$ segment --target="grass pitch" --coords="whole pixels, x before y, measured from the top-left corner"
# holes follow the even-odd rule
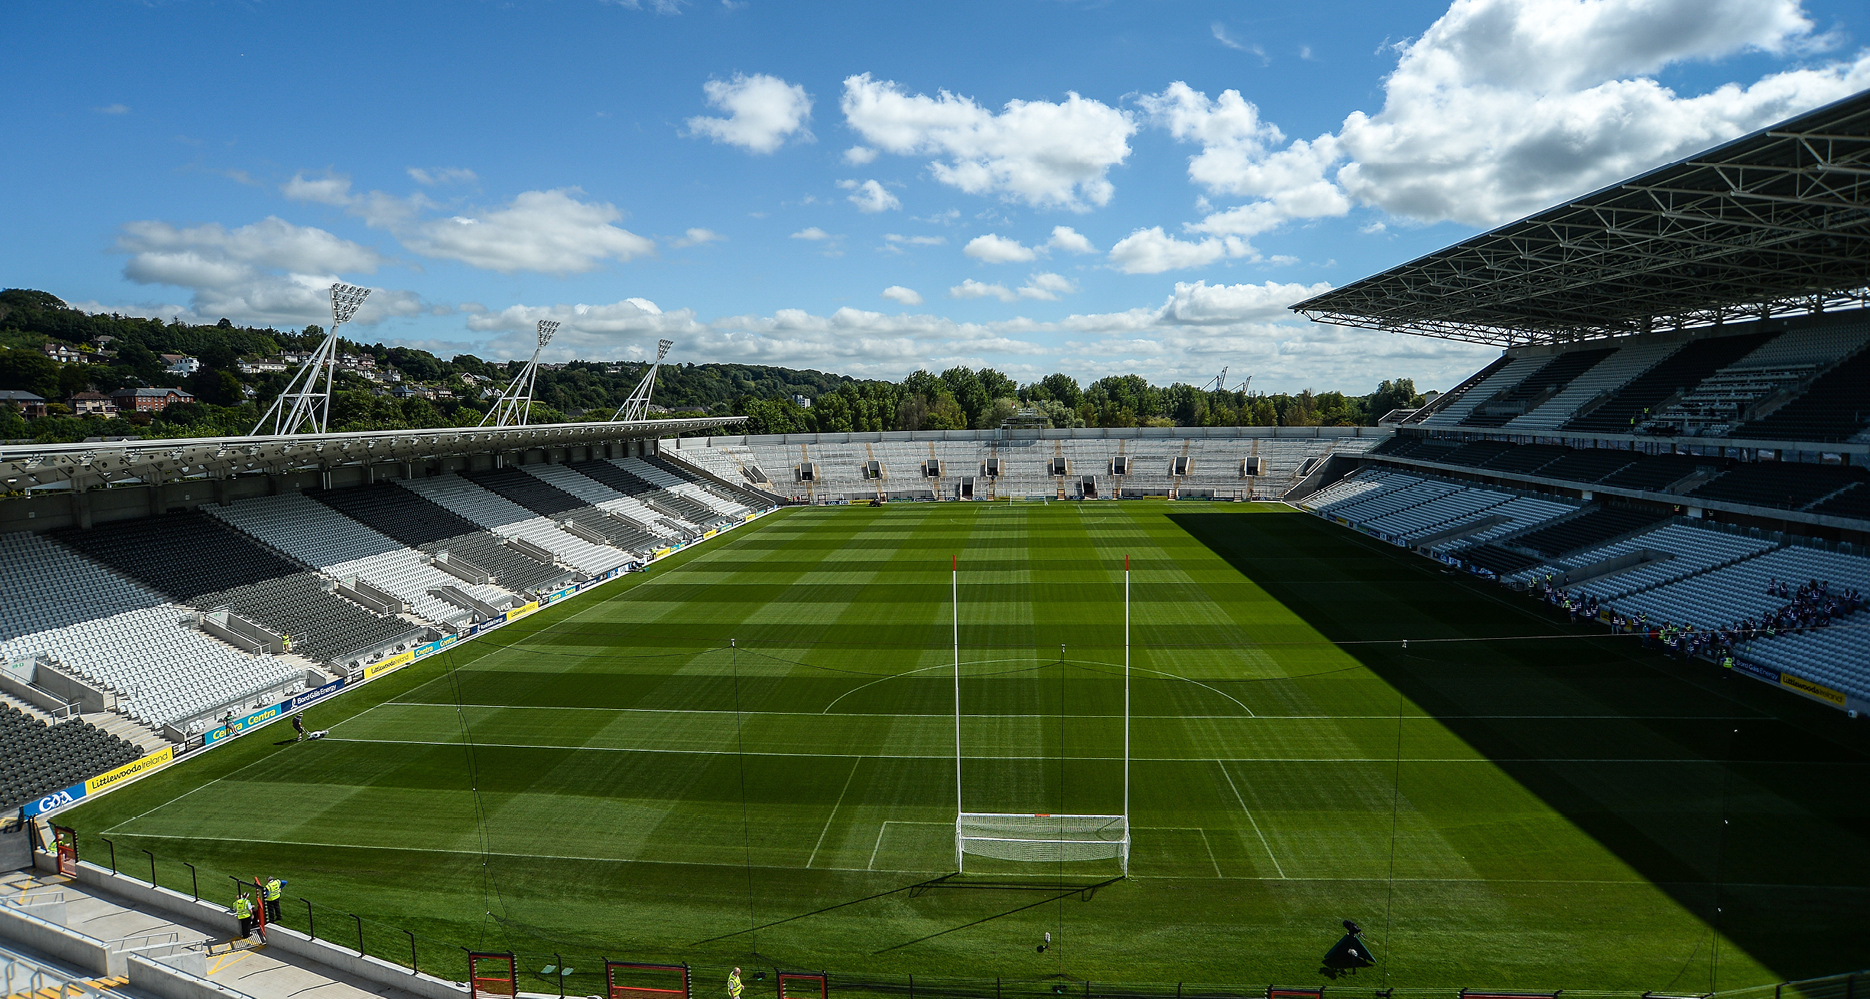
[[[201,868],[203,885],[275,871],[318,907],[319,935],[349,941],[357,912],[373,953],[406,960],[405,928],[418,934],[424,969],[461,978],[459,945],[518,952],[534,972],[563,954],[575,993],[598,992],[600,959],[689,961],[710,970],[732,963],[862,974],[1252,986],[1316,982],[1341,918],[1360,921],[1381,963],[1353,980],[1358,987],[1711,991],[1870,966],[1869,756],[1858,723],[1752,682],[1661,659],[1391,548],[1280,507],[1146,503],[922,505],[789,511],[316,708],[306,720],[330,739],[285,746],[275,726],[84,806],[69,816],[94,860],[108,836],[126,869],[154,851],[167,884],[188,885],[182,860]],[[1133,565],[1132,877],[1083,896],[1114,864],[970,864],[967,877],[925,886],[953,869],[954,769],[948,560],[959,556],[965,807],[977,811],[1116,812],[1122,807],[1122,573],[1126,553]],[[288,901],[287,925],[304,928],[304,905]]]

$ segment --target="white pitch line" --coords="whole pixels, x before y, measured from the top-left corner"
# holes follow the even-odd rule
[[[1282,880],[1286,878],[1285,874],[1266,838],[1255,820],[1251,811],[1246,805],[1242,796],[1227,770],[1225,762],[1219,762],[1219,767],[1243,810],[1261,841]]]
[[[1598,720],[1640,721],[1759,721],[1757,716],[1517,715],[1404,715],[1402,721],[1433,722],[1472,720],[1540,720],[1563,721]],[[520,705],[465,703],[458,706],[504,711],[576,711],[684,715],[735,715],[731,709],[693,709],[558,705]],[[1370,720],[1394,722],[1397,717],[1394,713],[1381,715],[1254,715],[1257,721],[1329,721]],[[945,720],[952,714],[912,712],[836,712],[830,717],[904,719],[925,718]],[[1132,714],[1132,719],[1169,720],[1245,720],[1239,715],[1172,714],[1168,715]],[[826,717],[825,712],[769,711],[746,709],[741,714],[774,717]],[[455,709],[458,705],[452,702],[385,701],[375,707],[404,706]],[[964,712],[963,717],[1057,719],[1057,713],[1015,714],[976,714]],[[1122,719],[1120,714],[1084,714],[1070,716],[1074,719]],[[952,664],[942,664],[934,668],[952,668]]]
[[[835,803],[817,840],[805,866],[809,869],[817,854],[843,800],[862,760],[856,759]]]
[[[1578,758],[1573,759],[1511,758],[1496,760],[1484,757],[1440,758],[1404,758],[1403,763],[1442,764],[1489,764],[1526,763],[1549,764],[1703,764],[1721,761],[1710,758]],[[1341,757],[1133,757],[1131,762],[1166,763],[1395,763],[1395,756],[1365,758]],[[500,748],[693,755],[731,755],[737,751],[713,750],[496,743],[476,740],[476,749]],[[744,755],[775,757],[882,759],[918,760],[952,758],[944,755],[859,753],[744,751]],[[461,741],[345,738],[326,737],[325,742],[396,745],[465,746]],[[1870,761],[1801,761],[1790,765],[1802,767],[1822,766],[1870,767]],[[1032,760],[1031,755],[967,755],[965,759],[988,760]],[[1120,762],[1122,756],[1071,756],[1072,761]]]

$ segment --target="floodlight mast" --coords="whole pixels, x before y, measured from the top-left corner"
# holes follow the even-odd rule
[[[486,426],[491,422],[495,427],[523,426],[528,424],[537,369],[541,353],[561,324],[556,321],[542,320],[537,323],[538,345],[532,357],[504,391],[478,426]]]
[[[251,432],[250,436],[271,435],[282,436],[296,434],[308,426],[311,433],[325,433],[328,429],[330,401],[334,383],[339,326],[352,319],[372,290],[339,282],[329,288],[333,323],[319,346],[294,375]],[[318,385],[322,366],[325,383],[322,391]]]
[[[674,343],[668,339],[659,340],[657,355],[639,384],[613,416],[613,421],[638,421],[647,419],[649,406],[659,367]]]

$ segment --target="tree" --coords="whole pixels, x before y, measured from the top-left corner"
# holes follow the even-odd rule
[[[28,349],[0,349],[0,389],[7,389],[28,391],[48,399],[59,398],[59,365],[39,351]]]
[[[236,406],[244,400],[243,386],[239,379],[228,371],[209,368],[202,368],[187,379],[186,384],[189,391],[197,400],[221,406]]]
[[[1396,409],[1416,408],[1423,404],[1417,393],[1412,379],[1403,378],[1382,381],[1375,392],[1369,397],[1368,411],[1373,421]]]

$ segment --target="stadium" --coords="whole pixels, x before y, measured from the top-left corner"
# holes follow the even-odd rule
[[[1499,346],[1501,355],[1450,390],[1368,427],[1038,428],[748,436],[733,417],[645,419],[656,377],[611,422],[528,423],[530,366],[508,386],[499,422],[479,429],[335,432],[320,421],[322,347],[253,437],[0,446],[4,659],[5,938],[94,970],[88,988],[223,997],[268,962],[358,991],[431,997],[534,994],[681,999],[739,967],[756,995],[1025,996],[1858,996],[1870,988],[1870,608],[1870,93],[1859,94],[1294,305],[1318,322]],[[240,948],[228,902],[283,878],[264,949]],[[330,338],[356,307],[337,287]]]

